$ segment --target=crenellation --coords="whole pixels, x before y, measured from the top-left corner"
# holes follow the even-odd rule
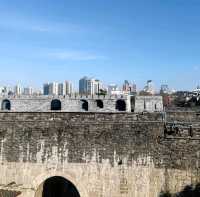
[[[146,96],[148,97],[138,96],[134,97],[134,99],[130,96],[117,96],[113,97],[107,96],[85,96],[77,95],[76,97],[68,95],[69,96],[20,96],[4,97],[0,97],[0,111],[24,112],[47,112],[51,111],[76,112],[123,112],[121,111],[128,112],[145,112],[143,111],[150,112],[163,111],[163,106],[162,97],[158,96]],[[52,107],[52,105],[55,106],[55,111]],[[52,104],[53,102],[57,102],[57,104]],[[99,105],[99,101],[101,104]],[[146,103],[144,106],[144,102]]]

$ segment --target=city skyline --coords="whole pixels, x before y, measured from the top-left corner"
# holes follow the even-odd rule
[[[79,87],[74,89],[74,84],[70,81],[66,80],[63,82],[47,82],[43,83],[41,88],[37,89],[32,86],[23,86],[19,84],[12,86],[8,86],[4,85],[0,86],[0,95],[8,96],[8,95],[12,96],[17,95],[55,95],[60,96],[77,94],[84,95],[137,95],[135,94],[142,95],[164,95],[178,94],[182,92],[184,94],[186,93],[191,95],[194,94],[199,94],[200,90],[200,86],[199,85],[195,88],[193,90],[187,91],[176,90],[169,87],[168,84],[162,84],[160,88],[157,88],[152,80],[147,80],[145,85],[142,89],[138,89],[136,83],[126,80],[120,86],[116,84],[112,84],[106,85],[101,80],[84,76],[79,81]]]
[[[73,92],[79,92],[80,94],[80,80],[86,78],[87,78],[88,81],[98,81],[101,83],[102,89],[109,89],[109,87],[114,86],[120,91],[124,89],[124,86],[126,82],[130,83],[131,87],[132,85],[136,86],[132,88],[136,89],[138,93],[139,92],[144,90],[148,87],[148,83],[151,82],[152,84],[152,88],[153,88],[155,92],[153,93],[159,93],[160,91],[161,90],[167,86],[168,90],[173,91],[171,92],[180,91],[194,91],[195,89],[200,87],[200,85],[199,84],[189,90],[175,89],[167,84],[162,83],[159,87],[153,80],[149,80],[149,79],[144,82],[143,86],[139,87],[138,88],[138,84],[136,84],[134,80],[129,80],[125,79],[119,83],[114,83],[114,82],[109,84],[102,81],[101,79],[92,77],[84,76],[82,76],[78,81],[74,82],[66,79],[63,81],[59,80],[53,81],[48,81],[44,82],[38,86],[34,86],[33,84],[19,83],[7,84],[9,83],[0,83],[0,88],[4,88],[3,87],[10,89],[15,89],[18,85],[21,90],[19,91],[28,91],[24,89],[31,88],[31,91],[43,91],[45,85],[50,85],[54,83],[58,85],[58,89],[60,84],[70,83],[72,86]]]
[[[193,90],[200,82],[199,75],[200,67],[200,63],[198,51],[200,50],[199,26],[200,14],[199,15],[200,2],[195,1],[185,2],[177,0],[164,2],[154,1],[149,2],[145,1],[130,1],[126,2],[116,1],[78,1],[74,2],[58,0],[55,5],[55,1],[50,0],[40,1],[38,0],[22,1],[13,0],[11,4],[9,1],[2,1],[0,5],[0,40],[1,44],[0,53],[0,85],[7,84],[13,85],[19,83],[25,86],[33,86],[38,88],[46,81],[63,81],[67,79],[73,82],[78,81],[81,77],[86,75],[101,79],[104,83],[108,84],[115,83],[119,85],[126,79],[130,81],[134,81],[141,90],[148,79],[152,79],[158,89],[163,84],[167,84],[172,88],[180,90]]]

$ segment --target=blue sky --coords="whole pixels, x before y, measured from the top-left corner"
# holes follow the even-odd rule
[[[107,84],[112,83],[120,84],[125,79],[135,81],[139,88],[143,87],[147,79],[152,79],[158,89],[160,84],[167,83],[171,88],[180,89],[194,89],[200,82],[200,0],[194,0],[187,1],[183,0],[88,0],[0,0],[0,85],[5,84],[13,84],[18,83],[40,87],[43,82],[52,81],[62,81],[66,79],[70,80],[76,83],[81,77],[86,75],[98,78]]]

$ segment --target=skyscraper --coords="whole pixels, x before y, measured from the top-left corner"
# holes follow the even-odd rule
[[[23,93],[25,95],[32,95],[33,93],[33,88],[31,87],[25,87]]]
[[[73,84],[69,81],[65,81],[64,84],[64,95],[68,95],[73,93]]]
[[[88,79],[87,88],[87,92],[89,95],[93,95],[98,94],[100,93],[100,89],[102,89],[102,84],[100,80],[94,79],[90,79],[89,81]]]
[[[58,83],[56,82],[51,82],[53,83],[49,83],[49,95],[58,95]]]
[[[136,84],[132,83],[127,80],[125,80],[123,86],[123,92],[126,93],[131,94],[135,94],[136,92]]]
[[[90,79],[87,77],[83,77],[83,78],[79,80],[79,92],[80,94],[91,95],[99,94],[101,89],[103,88],[102,82],[100,80],[92,78]]]
[[[86,77],[81,78],[79,81],[79,94],[87,94],[88,92],[88,79],[89,81],[88,77],[84,76]]]
[[[58,95],[65,95],[64,83],[59,83],[58,86]]]
[[[17,95],[21,95],[22,91],[21,86],[19,84],[15,86],[14,89],[14,94]]]
[[[44,85],[43,83],[43,94],[45,95],[49,95],[49,83],[45,83]]]

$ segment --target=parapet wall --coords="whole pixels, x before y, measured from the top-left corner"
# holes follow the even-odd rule
[[[0,113],[0,175],[0,190],[5,191],[9,190],[22,193],[19,197],[42,197],[40,191],[42,183],[48,178],[54,176],[62,176],[74,183],[80,193],[80,197],[119,197],[123,196],[130,197],[157,197],[161,191],[177,192],[187,185],[192,183],[196,183],[200,181],[199,169],[200,167],[200,139],[198,135],[200,132],[200,121],[196,117],[196,113],[184,114],[178,112],[160,113],[69,113],[62,112],[56,113],[51,112],[41,113],[36,112],[32,113],[15,112],[9,113]],[[181,131],[181,136],[176,133],[170,133],[164,129],[173,121],[176,127],[180,125],[185,116],[186,121]],[[188,133],[189,125],[192,125],[193,131],[193,136],[182,135]]]
[[[13,112],[45,112],[52,111],[52,106],[55,100],[61,103],[59,108],[57,104],[54,105],[57,107],[57,111],[70,112],[86,112],[84,111],[93,112],[118,112],[122,111],[129,112],[141,112],[145,111],[150,112],[159,111],[163,111],[163,106],[162,97],[158,96],[146,96],[148,97],[138,96],[134,97],[128,96],[64,96],[59,97],[55,96],[36,96],[38,97],[30,96],[22,96],[20,97],[0,97],[0,107],[1,105],[0,111],[9,110]]]
[[[161,96],[136,96],[135,99],[135,105],[134,110],[135,108],[134,112],[140,112],[147,111],[152,112],[159,111],[163,111],[163,101]]]

